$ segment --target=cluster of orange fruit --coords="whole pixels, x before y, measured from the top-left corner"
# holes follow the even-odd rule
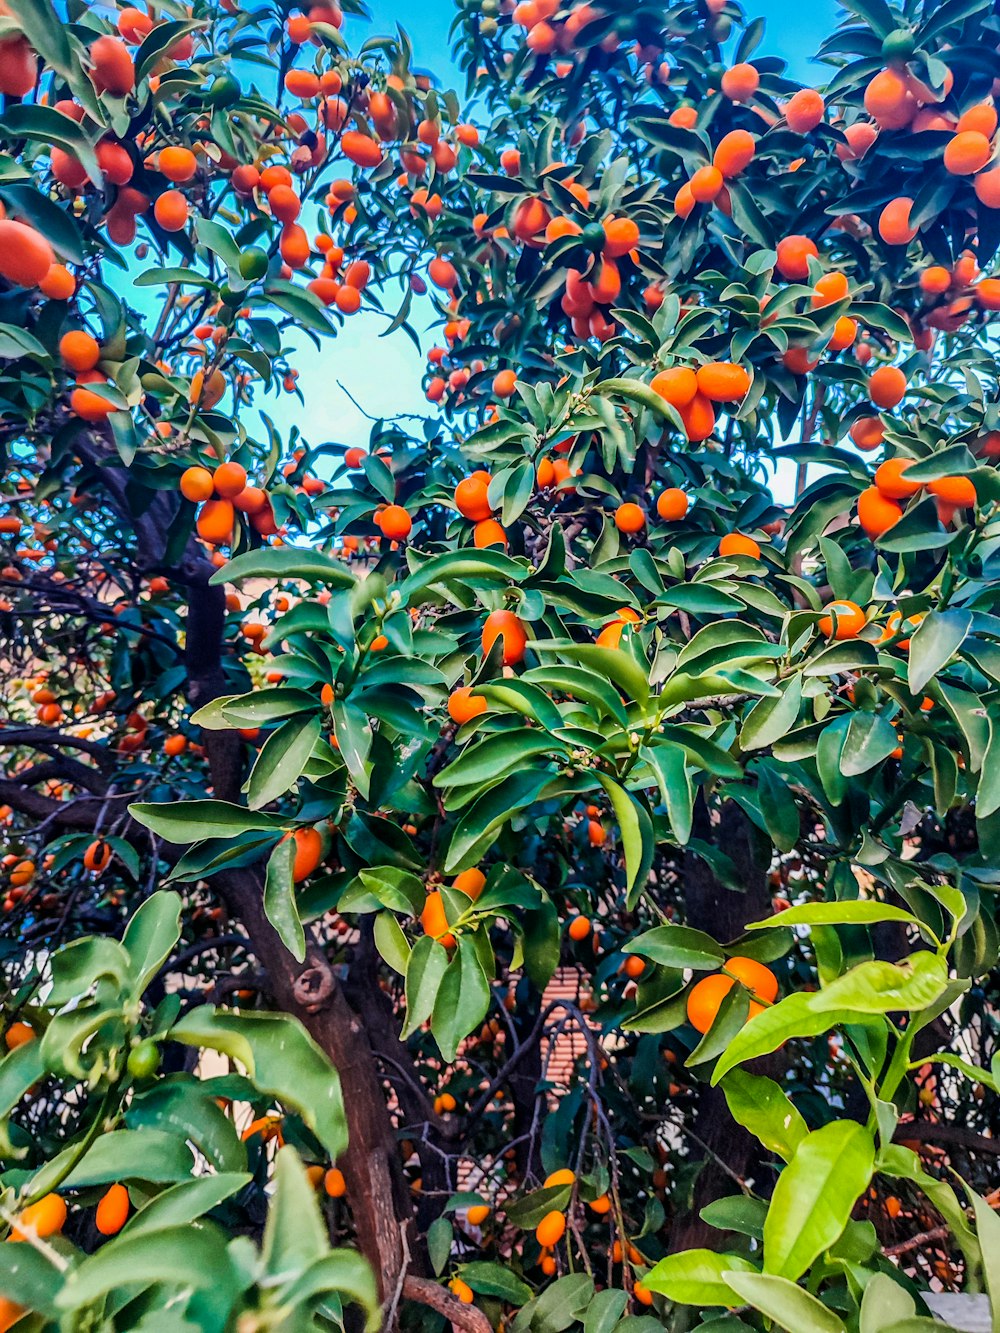
[[[882,462],[875,472],[873,485],[861,493],[858,502],[858,520],[864,531],[873,539],[883,535],[903,517],[903,503],[915,497],[924,489],[936,499],[939,518],[943,525],[950,524],[959,510],[973,508],[977,502],[977,493],[971,480],[967,477],[954,475],[943,477],[924,483],[908,480],[905,473],[917,460],[894,457]]]
[[[199,536],[210,545],[218,546],[231,542],[236,512],[245,514],[254,530],[264,536],[275,535],[278,530],[269,498],[265,490],[249,483],[246,469],[235,461],[220,463],[213,471],[199,465],[188,467],[181,476],[179,488],[185,499],[200,505],[196,526]]]

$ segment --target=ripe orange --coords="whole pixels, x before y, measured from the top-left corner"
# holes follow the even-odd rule
[[[874,476],[875,485],[884,497],[894,500],[908,499],[921,489],[920,483],[905,480],[905,471],[912,465],[914,460],[901,457],[886,459],[876,470]]]
[[[839,270],[835,270],[825,274],[816,282],[811,303],[814,308],[820,308],[845,298],[849,295],[849,281],[846,274]]]
[[[943,161],[947,172],[956,175],[971,175],[982,169],[989,161],[992,154],[992,150],[989,138],[978,130],[970,129],[957,132],[945,148]]]
[[[754,539],[739,533],[727,533],[720,541],[718,551],[720,556],[746,555],[755,558],[759,558],[761,554],[760,546]]]
[[[186,198],[180,190],[168,190],[159,195],[155,201],[153,209],[154,218],[164,231],[174,232],[183,230],[187,224],[189,216],[189,206]]]
[[[614,516],[615,524],[619,531],[625,534],[635,534],[642,531],[646,523],[646,517],[640,506],[631,502],[625,502],[616,508]]]
[[[99,838],[90,844],[86,850],[83,859],[84,867],[91,871],[100,872],[104,870],[111,861],[113,853],[109,844]]]
[[[945,503],[958,508],[965,508],[974,507],[977,502],[977,493],[971,480],[966,477],[956,476],[951,476],[938,479],[927,484],[928,491]]]
[[[602,252],[609,258],[616,259],[626,255],[638,246],[640,237],[639,227],[632,219],[610,217],[603,223],[606,240]]]
[[[676,408],[681,409],[691,404],[697,394],[699,385],[696,372],[688,367],[672,367],[661,371],[652,379],[650,387],[668,403]]]
[[[850,428],[849,433],[850,437],[857,447],[864,451],[871,451],[879,447],[884,438],[884,427],[879,417],[868,416],[857,419]]]
[[[923,292],[933,295],[942,294],[948,291],[952,281],[952,276],[948,269],[939,265],[930,265],[920,275],[919,284]]]
[[[492,513],[492,507],[489,503],[487,496],[488,487],[491,479],[488,471],[478,470],[459,482],[455,489],[454,500],[457,509],[467,519],[476,522],[489,518]]]
[[[810,258],[818,259],[818,250],[815,244],[809,237],[797,234],[783,237],[777,244],[777,267],[780,274],[788,281],[804,281],[808,279],[809,272],[808,265]]]
[[[902,518],[903,510],[899,504],[883,496],[876,486],[872,486],[861,493],[858,502],[858,519],[863,530],[873,539],[882,535]]]
[[[130,1208],[130,1202],[128,1192],[124,1185],[117,1183],[111,1185],[99,1202],[96,1210],[95,1221],[96,1228],[101,1235],[108,1236],[116,1235],[122,1228],[127,1220]]]
[[[712,202],[719,194],[723,186],[723,177],[721,172],[715,165],[705,165],[695,171],[688,183],[693,199],[698,203],[705,203]]]
[[[855,602],[848,600],[840,600],[828,604],[825,609],[826,614],[818,621],[817,628],[825,637],[843,640],[857,637],[866,624],[865,612]]]
[[[492,382],[492,390],[495,396],[502,398],[509,398],[513,394],[516,382],[516,372],[511,369],[505,369],[497,372]]]
[[[474,545],[480,549],[492,546],[507,546],[507,535],[501,524],[493,518],[478,521],[475,525],[473,535]]]
[[[883,409],[891,409],[900,403],[907,392],[907,381],[903,372],[898,366],[879,366],[870,376],[868,384],[869,397],[874,404]]]
[[[469,1223],[474,1226],[481,1226],[488,1218],[491,1211],[489,1205],[472,1205],[467,1210],[466,1216]]]
[[[912,96],[905,76],[894,69],[887,69],[875,74],[868,84],[864,96],[864,107],[882,129],[900,129],[908,126],[917,110],[917,103]]]
[[[453,881],[453,888],[464,893],[474,901],[478,900],[486,884],[486,877],[480,869],[474,867],[459,873]]]
[[[711,400],[699,390],[689,404],[679,409],[687,438],[691,442],[700,442],[707,439],[711,436],[716,424],[715,408]]]
[[[420,922],[425,934],[437,939],[445,948],[452,948],[456,942],[454,936],[450,931],[443,900],[439,891],[432,891],[426,895],[425,903],[420,915]]]
[[[89,53],[92,65],[90,77],[98,93],[107,92],[120,97],[131,92],[135,84],[135,73],[134,62],[124,43],[119,39],[108,36],[100,36],[91,44]]]
[[[760,77],[754,66],[748,63],[738,63],[723,73],[721,80],[721,90],[726,97],[735,102],[740,103],[750,101],[759,87]]]
[[[486,712],[488,705],[485,699],[472,693],[473,686],[463,686],[454,690],[449,697],[447,705],[449,714],[453,721],[461,725]]]
[[[567,929],[567,933],[572,940],[576,942],[582,941],[590,935],[592,928],[590,920],[586,916],[578,915],[571,920]]]
[[[100,346],[94,337],[83,330],[71,330],[64,334],[60,340],[59,347],[60,356],[66,366],[77,374],[93,370],[100,360]]]
[[[0,221],[0,274],[14,285],[24,287],[35,287],[42,281],[55,261],[55,256],[49,243],[38,231],[24,223],[3,218]]]
[[[323,858],[323,836],[317,828],[308,826],[295,830],[293,837],[296,849],[293,862],[293,880],[297,884],[314,872]]]
[[[16,1021],[10,1025],[5,1034],[5,1042],[7,1049],[11,1051],[36,1039],[36,1033],[29,1025],[21,1021]]]
[[[502,638],[502,661],[505,666],[515,665],[523,660],[527,644],[527,636],[521,621],[511,610],[502,609],[491,612],[487,617],[482,630],[481,641],[483,654],[488,655],[498,638]]]
[[[222,545],[228,543],[231,538],[235,516],[234,505],[228,499],[209,499],[204,504],[197,518],[196,525],[199,536],[212,545]]]
[[[212,473],[206,468],[199,466],[191,466],[185,470],[180,479],[179,488],[183,496],[190,501],[197,503],[210,499],[214,492]]]
[[[233,499],[243,491],[247,483],[247,472],[240,464],[230,461],[221,464],[216,468],[212,478],[215,493],[222,498],[229,500]]]
[[[686,1009],[688,1021],[699,1033],[707,1033],[711,1027],[725,998],[735,983],[733,979],[720,973],[715,973],[701,979],[693,986],[688,995]]]
[[[658,496],[656,507],[658,515],[666,522],[678,521],[686,516],[689,508],[689,499],[686,493],[679,488],[668,488]]]
[[[26,1233],[32,1228],[41,1239],[60,1233],[67,1219],[67,1205],[59,1194],[49,1193],[35,1203],[24,1209],[19,1215],[12,1229],[10,1237],[11,1241],[23,1241],[27,1239]]]
[[[171,182],[177,184],[190,180],[195,174],[197,170],[197,159],[191,150],[182,146],[168,146],[160,151],[158,161],[158,169]]]
[[[411,517],[405,508],[396,504],[386,506],[377,520],[385,537],[391,540],[404,540],[409,534],[412,529],[412,521]]]
[[[737,364],[729,362],[715,362],[702,365],[697,372],[697,386],[701,393],[714,402],[726,403],[741,400],[750,389],[750,376],[745,368]]]
[[[796,92],[785,107],[785,117],[789,128],[799,134],[807,134],[820,124],[825,114],[825,104],[821,95],[815,90],[804,88]]]
[[[718,143],[713,156],[713,162],[720,172],[724,179],[731,179],[741,174],[755,157],[756,141],[748,131],[738,129],[728,132]]]
[[[910,213],[914,200],[906,195],[892,200],[884,206],[879,218],[878,225],[879,234],[884,242],[889,245],[905,245],[914,239],[918,230],[910,224]]]
[[[726,961],[725,967],[726,971],[738,978],[743,985],[761,1000],[769,1004],[776,1000],[778,992],[778,982],[773,972],[763,964],[753,959],[735,955]]]
[[[539,1245],[545,1248],[552,1248],[559,1243],[565,1233],[566,1225],[566,1219],[563,1213],[557,1210],[553,1210],[545,1215],[535,1230],[536,1239]]]
[[[342,1171],[335,1167],[331,1167],[324,1175],[324,1190],[330,1198],[342,1198],[346,1192],[346,1183]]]

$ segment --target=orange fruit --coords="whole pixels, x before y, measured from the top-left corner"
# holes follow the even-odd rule
[[[180,190],[168,190],[159,195],[155,201],[153,209],[154,218],[164,231],[175,232],[184,229],[187,224],[189,216],[189,206],[186,198]]]
[[[879,417],[868,416],[857,419],[850,428],[849,433],[851,439],[859,449],[866,451],[877,449],[884,439],[884,427]]]
[[[566,1225],[566,1219],[563,1213],[557,1210],[552,1210],[543,1217],[535,1230],[536,1239],[539,1245],[545,1248],[552,1248],[559,1243],[565,1233]]]
[[[224,499],[209,499],[204,504],[198,516],[196,523],[197,532],[205,541],[213,545],[227,544],[231,539],[235,516],[235,511],[231,501]]]
[[[489,473],[484,470],[478,470],[459,482],[455,489],[454,500],[457,510],[466,518],[474,522],[478,522],[491,517],[492,507],[489,503],[487,496],[488,487],[491,479]]]
[[[24,223],[3,218],[0,221],[0,274],[14,285],[22,287],[36,287],[44,278],[56,260],[50,244],[38,231]]]
[[[197,503],[210,499],[214,492],[214,487],[212,473],[206,468],[199,466],[191,466],[184,471],[180,479],[179,488],[183,496],[190,501]]]
[[[710,437],[716,425],[716,416],[714,406],[711,400],[699,390],[689,404],[679,409],[687,438],[691,442],[700,442]]]
[[[95,1225],[98,1232],[104,1236],[115,1236],[122,1228],[127,1220],[130,1208],[130,1202],[128,1192],[124,1185],[116,1183],[111,1185],[99,1202],[96,1210]]]
[[[505,666],[515,665],[523,660],[527,644],[527,636],[521,621],[512,611],[502,609],[491,612],[487,617],[482,630],[481,641],[483,654],[488,655],[498,638],[502,639],[502,659]]]
[[[158,159],[158,169],[167,179],[176,184],[186,182],[194,176],[197,170],[197,159],[191,150],[182,146],[168,146],[160,151]]]
[[[488,705],[486,699],[472,694],[473,686],[462,686],[453,691],[449,697],[447,705],[448,712],[453,721],[461,725],[486,712]]]
[[[432,891],[426,895],[425,903],[420,915],[420,923],[426,934],[436,939],[446,948],[452,948],[456,942],[454,936],[450,931],[443,900],[439,891]]]
[[[507,535],[501,524],[493,518],[488,518],[475,523],[473,538],[475,547],[480,549],[492,546],[507,546]]]
[[[868,384],[868,393],[871,400],[875,405],[883,409],[891,409],[901,402],[907,390],[907,380],[902,370],[895,366],[880,366],[871,374]]]
[[[828,638],[843,640],[857,637],[866,624],[865,612],[855,602],[848,600],[830,602],[825,608],[826,613],[818,622],[817,626],[821,634]]]
[[[759,87],[760,75],[753,65],[744,62],[734,65],[723,73],[720,83],[722,94],[733,101],[739,103],[751,100]]]
[[[233,499],[243,491],[247,484],[247,472],[240,464],[230,461],[221,464],[216,468],[212,478],[215,493],[222,498],[229,500]]]
[[[652,379],[650,387],[669,404],[679,409],[686,407],[693,401],[698,391],[698,379],[695,371],[688,367],[672,367],[661,371]]]
[[[760,546],[754,539],[739,533],[727,533],[720,541],[718,551],[720,556],[727,556],[742,555],[759,558],[761,554]]]
[[[689,499],[686,493],[679,488],[668,488],[658,496],[656,507],[659,517],[666,521],[678,521],[686,516],[689,508]]]
[[[984,135],[988,140],[992,138],[998,126],[998,113],[996,108],[992,103],[984,102],[968,108],[959,118],[955,127],[957,132],[976,131]]]
[[[322,834],[314,827],[307,827],[296,829],[292,836],[296,847],[293,863],[293,882],[298,883],[314,872],[322,859],[324,846]]]
[[[36,1032],[27,1024],[17,1020],[9,1026],[5,1034],[5,1042],[7,1049],[11,1051],[36,1039]]]
[[[959,508],[965,508],[974,507],[977,502],[977,496],[974,484],[966,477],[954,476],[940,478],[927,484],[927,490],[946,504]]]
[[[478,900],[486,884],[486,876],[479,868],[471,868],[457,874],[453,882],[453,888],[464,893],[474,901]]]
[[[492,382],[492,391],[498,398],[507,398],[513,395],[517,377],[513,369],[503,369],[496,374]]]
[[[705,165],[695,171],[688,183],[693,199],[698,203],[705,203],[712,202],[719,194],[723,185],[723,177],[721,172],[715,165]]]
[[[883,207],[878,223],[879,234],[884,242],[889,245],[906,245],[917,236],[917,228],[910,225],[910,212],[913,202],[912,198],[904,196],[892,200]]]
[[[467,1209],[466,1216],[469,1223],[474,1226],[481,1226],[488,1218],[491,1211],[489,1205],[472,1205]]]
[[[383,535],[390,540],[404,540],[409,534],[412,528],[412,520],[407,510],[400,505],[394,504],[386,507],[381,513],[378,519]]]
[[[904,473],[912,465],[914,460],[900,457],[884,460],[876,470],[874,476],[875,485],[884,497],[894,500],[908,499],[921,489],[920,483],[906,481]]]
[[[785,118],[790,129],[799,134],[807,134],[822,122],[825,112],[825,104],[821,95],[813,89],[803,88],[795,93],[785,107]]]
[[[94,337],[83,330],[71,330],[63,335],[59,343],[60,357],[68,368],[78,374],[95,369],[100,359],[100,346]]]
[[[729,362],[715,362],[703,365],[698,369],[696,377],[699,391],[714,402],[724,403],[737,401],[744,398],[750,387],[750,376],[745,368],[737,364]]]
[[[778,982],[773,972],[763,964],[753,959],[735,955],[726,961],[725,967],[726,971],[738,978],[743,985],[761,1000],[769,1004],[774,1002],[778,993]]]
[[[858,504],[858,517],[860,525],[870,538],[875,538],[883,534],[902,518],[903,510],[899,504],[883,496],[877,487],[873,486],[860,493]]]
[[[818,259],[818,251],[814,242],[806,236],[797,234],[783,237],[777,244],[777,267],[780,274],[788,281],[804,281],[808,279],[809,271],[808,266],[810,258]]]
[[[882,129],[900,129],[908,126],[917,110],[917,103],[911,93],[905,76],[894,69],[886,69],[874,75],[867,85],[864,97],[864,107]]]
[[[731,179],[741,174],[755,157],[756,142],[751,134],[745,130],[738,129],[728,132],[719,142],[713,156],[713,163],[724,179]]]
[[[343,1197],[346,1192],[346,1183],[342,1171],[335,1167],[331,1167],[324,1175],[324,1189],[328,1196],[334,1198]]]
[[[920,275],[919,284],[923,292],[933,295],[947,293],[952,281],[952,276],[948,269],[939,265],[930,265]]]
[[[626,534],[634,534],[642,531],[646,523],[645,514],[639,505],[629,502],[625,502],[616,508],[614,516],[615,524],[619,531]]]
[[[582,941],[590,935],[592,928],[589,918],[581,915],[577,915],[571,920],[567,929],[567,933],[571,939],[577,942]]]
[[[691,989],[687,998],[686,1009],[688,1021],[695,1030],[703,1034],[709,1031],[725,998],[735,984],[734,979],[719,972],[700,979]]]
[[[9,1237],[13,1241],[23,1241],[27,1239],[26,1232],[32,1228],[39,1237],[44,1238],[60,1233],[67,1219],[67,1206],[61,1196],[55,1193],[50,1193],[20,1212]]]
[[[977,175],[973,184],[977,199],[985,206],[991,208],[1000,208],[1000,167],[995,167]]]
[[[91,63],[90,77],[97,92],[108,92],[116,96],[122,97],[131,92],[135,85],[135,69],[133,60],[124,43],[120,39],[109,36],[100,36],[91,44],[89,52]]]
[[[992,155],[992,150],[989,138],[979,130],[959,130],[945,147],[943,162],[947,172],[956,175],[971,175],[982,169],[989,161]]]

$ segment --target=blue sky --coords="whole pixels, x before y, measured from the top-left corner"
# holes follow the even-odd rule
[[[404,413],[426,414],[429,408],[420,385],[425,362],[405,335],[399,333],[377,340],[387,321],[361,312],[349,320],[334,343],[325,343],[319,353],[305,340],[297,362],[306,408],[285,396],[276,408],[273,398],[261,403],[284,426],[296,422],[312,445],[330,441],[351,445],[366,445],[371,425],[340,386],[345,384],[367,414],[386,417]],[[835,0],[745,0],[748,17],[764,16],[768,26],[759,52],[781,56],[789,63],[790,73],[806,82],[820,79],[822,67],[810,66],[809,56],[836,24],[842,11]],[[368,0],[372,20],[369,26],[350,18],[345,32],[356,46],[359,29],[366,28],[369,35],[391,32],[400,22],[413,41],[415,65],[433,71],[443,83],[461,84],[450,60],[448,31],[455,9],[451,0]],[[425,351],[437,338],[415,306],[412,321]]]

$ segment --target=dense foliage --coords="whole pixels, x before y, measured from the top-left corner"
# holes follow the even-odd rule
[[[851,0],[820,54],[825,85],[802,89],[734,1],[462,0],[452,27],[467,107],[415,69],[407,36],[366,37],[359,3],[322,0],[307,12],[207,0],[138,9],[6,0],[0,6],[0,678],[3,701],[0,1132],[0,1328],[199,1331],[382,1325],[528,1333],[777,1329],[891,1333],[931,1326],[922,1292],[985,1289],[1000,1329],[1000,1194],[995,1191],[1000,995],[1000,394],[994,360],[1000,236],[1000,3]],[[337,342],[381,320],[383,336],[426,342],[428,419],[375,420],[368,449],[345,448],[309,401],[306,341],[335,361]],[[796,474],[792,503],[775,500],[775,468]]]

